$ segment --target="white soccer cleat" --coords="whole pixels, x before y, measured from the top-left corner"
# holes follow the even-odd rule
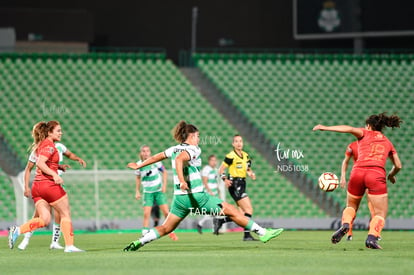
[[[66,246],[64,250],[64,252],[85,252],[85,250],[82,250],[78,248],[73,245],[69,246]]]
[[[65,248],[63,247],[58,243],[56,242],[52,242],[50,245],[50,249],[58,249],[60,250]]]
[[[17,239],[20,234],[20,230],[19,227],[15,226],[11,226],[9,229],[8,240],[8,245],[10,249],[13,249],[14,247],[14,245]]]
[[[19,245],[18,248],[20,250],[25,250],[27,247],[29,243],[29,240],[26,238],[25,237]]]

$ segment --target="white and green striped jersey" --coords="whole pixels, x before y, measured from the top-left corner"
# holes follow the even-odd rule
[[[218,170],[208,165],[207,165],[202,169],[201,173],[202,177],[207,177],[208,179],[208,186],[211,191],[215,196],[218,195]]]
[[[55,146],[58,151],[59,157],[59,164],[62,164],[63,160],[63,154],[66,153],[67,149],[67,148],[64,144],[60,143],[55,143]],[[36,163],[37,161],[37,155],[36,155],[33,150],[30,155],[28,160],[33,163]],[[58,174],[59,176],[63,174],[64,173],[63,171],[59,169],[58,172]]]
[[[136,175],[141,177],[141,183],[143,187],[143,192],[145,193],[149,193],[160,192],[162,189],[162,178],[160,172],[164,171],[164,167],[161,162],[159,162],[143,167],[134,171]],[[136,163],[138,164],[142,163],[142,161],[141,160]]]
[[[171,158],[173,174],[174,186],[174,195],[182,195],[190,193],[196,193],[203,192],[204,190],[200,172],[202,162],[200,157],[201,149],[197,146],[187,144],[183,143],[169,148],[164,152],[167,158]],[[190,160],[183,164],[183,172],[184,178],[187,183],[190,190],[186,190],[184,191],[180,189],[180,183],[177,174],[175,166],[175,160],[178,155],[183,151],[187,152],[190,158]]]

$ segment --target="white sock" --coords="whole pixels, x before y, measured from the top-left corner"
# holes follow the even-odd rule
[[[152,230],[148,230],[150,231],[138,240],[142,243],[140,244],[145,244],[157,239],[161,237],[158,236],[160,235],[155,232],[155,229],[150,229]]]
[[[142,236],[146,235],[149,231],[149,229],[142,229]]]
[[[254,232],[260,236],[261,236],[265,235],[266,231],[266,229],[258,225],[257,223],[253,222],[251,229],[252,232]]]
[[[53,242],[57,243],[59,241],[61,229],[60,231],[60,225],[55,223],[53,223],[52,239],[52,243]]]
[[[212,216],[206,215],[197,223],[201,226],[203,226],[203,224],[207,221],[212,219]]]
[[[24,234],[24,239],[26,239],[28,241],[31,237],[33,234],[33,232],[31,231]]]

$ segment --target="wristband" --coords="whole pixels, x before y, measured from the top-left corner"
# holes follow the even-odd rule
[[[221,178],[224,182],[226,179],[226,174],[224,173],[221,174]]]

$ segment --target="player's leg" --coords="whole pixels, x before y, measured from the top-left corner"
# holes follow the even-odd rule
[[[204,215],[197,223],[197,230],[199,234],[202,234],[202,229],[205,222],[213,219],[213,217],[209,215]]]
[[[353,221],[356,215],[356,211],[358,210],[360,202],[364,194],[366,189],[365,184],[365,170],[353,168],[350,177],[348,185],[347,196],[347,207],[343,210],[341,227],[332,235],[331,240],[333,244],[340,242],[343,237],[348,233],[350,225]]]
[[[152,207],[151,215],[153,222],[153,227],[155,227],[159,225],[160,217],[160,211],[159,204],[158,206],[155,202]]]
[[[158,206],[166,219],[169,213],[169,209],[167,204],[166,203],[166,199],[157,199],[157,204],[160,205]],[[175,233],[176,232],[172,232],[168,234],[170,239],[172,239],[174,241],[178,241],[179,238],[178,237]],[[164,194],[160,192],[161,195],[164,196]]]
[[[384,194],[378,195],[368,194],[369,200],[372,204],[374,212],[374,216],[371,220],[369,228],[368,236],[366,242],[366,247],[376,249],[381,249],[381,247],[376,243],[381,234],[381,232],[385,224],[385,219],[387,214],[388,208],[388,195]]]
[[[143,209],[143,219],[142,236],[143,236],[148,233],[150,227],[149,226],[150,219],[152,208],[152,206],[144,206]]]
[[[236,204],[237,204],[239,200],[243,198],[243,193],[246,197],[248,195],[244,192],[245,188],[243,188],[243,192],[241,192],[241,190],[242,186],[239,186],[239,182],[234,180],[231,185],[228,189],[229,193],[233,199]],[[219,217],[215,217],[213,220],[213,234],[218,235],[219,235],[219,231],[223,224],[232,221],[227,215],[223,218]]]
[[[378,245],[377,241],[385,224],[385,221],[388,210],[388,193],[387,188],[385,171],[381,168],[374,168],[369,170],[369,173],[367,173],[367,177],[368,199],[372,204],[374,212],[374,216],[370,222],[368,235],[366,241],[366,247],[374,249],[381,249],[381,246]]]
[[[28,231],[30,232],[25,233],[22,242],[18,245],[18,249],[23,250],[25,250],[26,249],[33,234],[33,231]],[[32,218],[36,218],[40,216],[38,214],[35,208]]]
[[[351,224],[355,218],[357,209],[358,209],[362,196],[356,196],[348,192],[347,197],[347,207],[343,210],[342,219],[342,224],[340,228],[333,234],[331,240],[333,244],[340,242],[340,241],[348,232]]]
[[[8,240],[9,248],[13,248],[16,241],[19,235],[29,232],[48,225],[50,222],[50,205],[44,200],[40,199],[36,201],[35,207],[40,217],[33,218],[24,224],[20,226],[13,226],[9,228],[9,233]]]
[[[179,224],[183,219],[183,218],[177,216],[171,213],[169,213],[166,219],[163,224],[152,229],[144,236],[133,242],[123,249],[125,251],[133,251],[137,250],[146,244],[162,237],[172,232]]]
[[[273,238],[277,237],[283,232],[283,228],[275,229],[266,229],[262,227],[256,223],[251,219],[243,215],[240,211],[230,204],[221,201],[222,213],[230,218],[234,222],[238,225],[249,230],[254,232],[259,235],[262,242],[266,242]]]
[[[51,204],[57,213],[58,211],[60,215],[60,223],[61,231],[62,231],[65,242],[65,247],[64,252],[84,252],[84,251],[74,246],[74,238],[72,222],[71,218],[69,200],[67,195],[66,194],[60,198],[52,203]]]
[[[247,196],[237,201],[237,204],[241,209],[246,217],[251,218],[252,218],[253,210],[253,209],[250,198]],[[254,241],[257,239],[255,239],[251,236],[250,232],[251,231],[246,228],[244,228],[244,236],[243,240],[246,241]]]
[[[64,249],[59,243],[61,232],[60,226],[61,220],[59,212],[55,211],[54,212],[54,220],[52,232],[52,240],[50,245],[50,249]]]

